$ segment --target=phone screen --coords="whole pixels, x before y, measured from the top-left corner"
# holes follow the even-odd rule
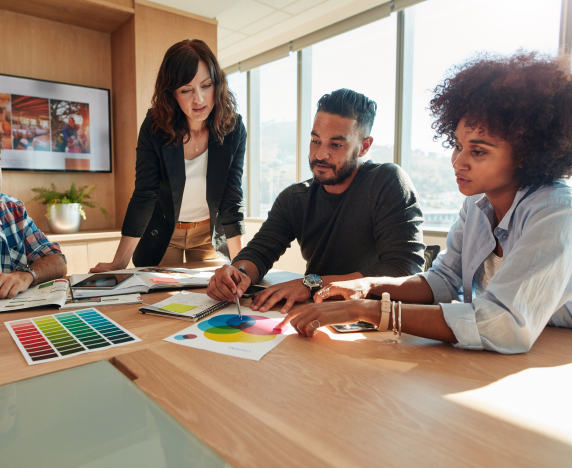
[[[94,289],[98,289],[103,288],[108,289],[112,289],[116,287],[134,275],[130,274],[95,274],[77,283],[72,286],[75,290],[77,288]]]
[[[375,331],[376,327],[372,324],[365,322],[360,321],[360,322],[350,324],[338,325],[332,325],[332,328],[339,332],[356,332],[371,331]]]

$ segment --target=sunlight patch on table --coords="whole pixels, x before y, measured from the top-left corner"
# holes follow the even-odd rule
[[[521,427],[563,442],[572,445],[572,407],[569,403],[569,399],[572,392],[572,364],[562,366],[528,369],[500,380],[482,388],[455,394],[446,395],[445,399]]]
[[[366,339],[363,333],[336,333],[330,330],[328,327],[324,326],[319,328],[319,332],[320,331],[328,335],[332,340],[341,341],[354,341],[362,339]]]

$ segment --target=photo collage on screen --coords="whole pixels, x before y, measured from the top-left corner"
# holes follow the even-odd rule
[[[90,127],[89,104],[77,102],[0,93],[0,131],[3,135],[2,142],[3,149],[7,149],[31,151],[43,151],[65,153],[90,153]]]

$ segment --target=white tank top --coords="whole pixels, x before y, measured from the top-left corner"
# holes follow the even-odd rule
[[[503,263],[503,257],[498,257],[493,251],[484,261],[475,273],[474,278],[475,294],[479,295],[484,293],[490,281],[496,272],[499,270]]]
[[[206,180],[208,160],[208,148],[203,154],[191,160],[185,159],[186,180],[178,222],[199,222],[210,218],[210,215],[206,198]]]

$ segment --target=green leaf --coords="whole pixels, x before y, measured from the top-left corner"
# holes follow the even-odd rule
[[[50,188],[41,187],[37,187],[30,189],[37,194],[31,201],[37,201],[44,205],[59,204],[78,203],[90,208],[99,208],[101,212],[108,221],[109,219],[109,215],[106,209],[97,202],[95,201],[86,201],[87,199],[91,200],[91,195],[96,188],[96,185],[76,187],[74,182],[68,191],[58,192],[53,182]],[[80,208],[80,213],[85,220],[85,212],[81,206]]]

